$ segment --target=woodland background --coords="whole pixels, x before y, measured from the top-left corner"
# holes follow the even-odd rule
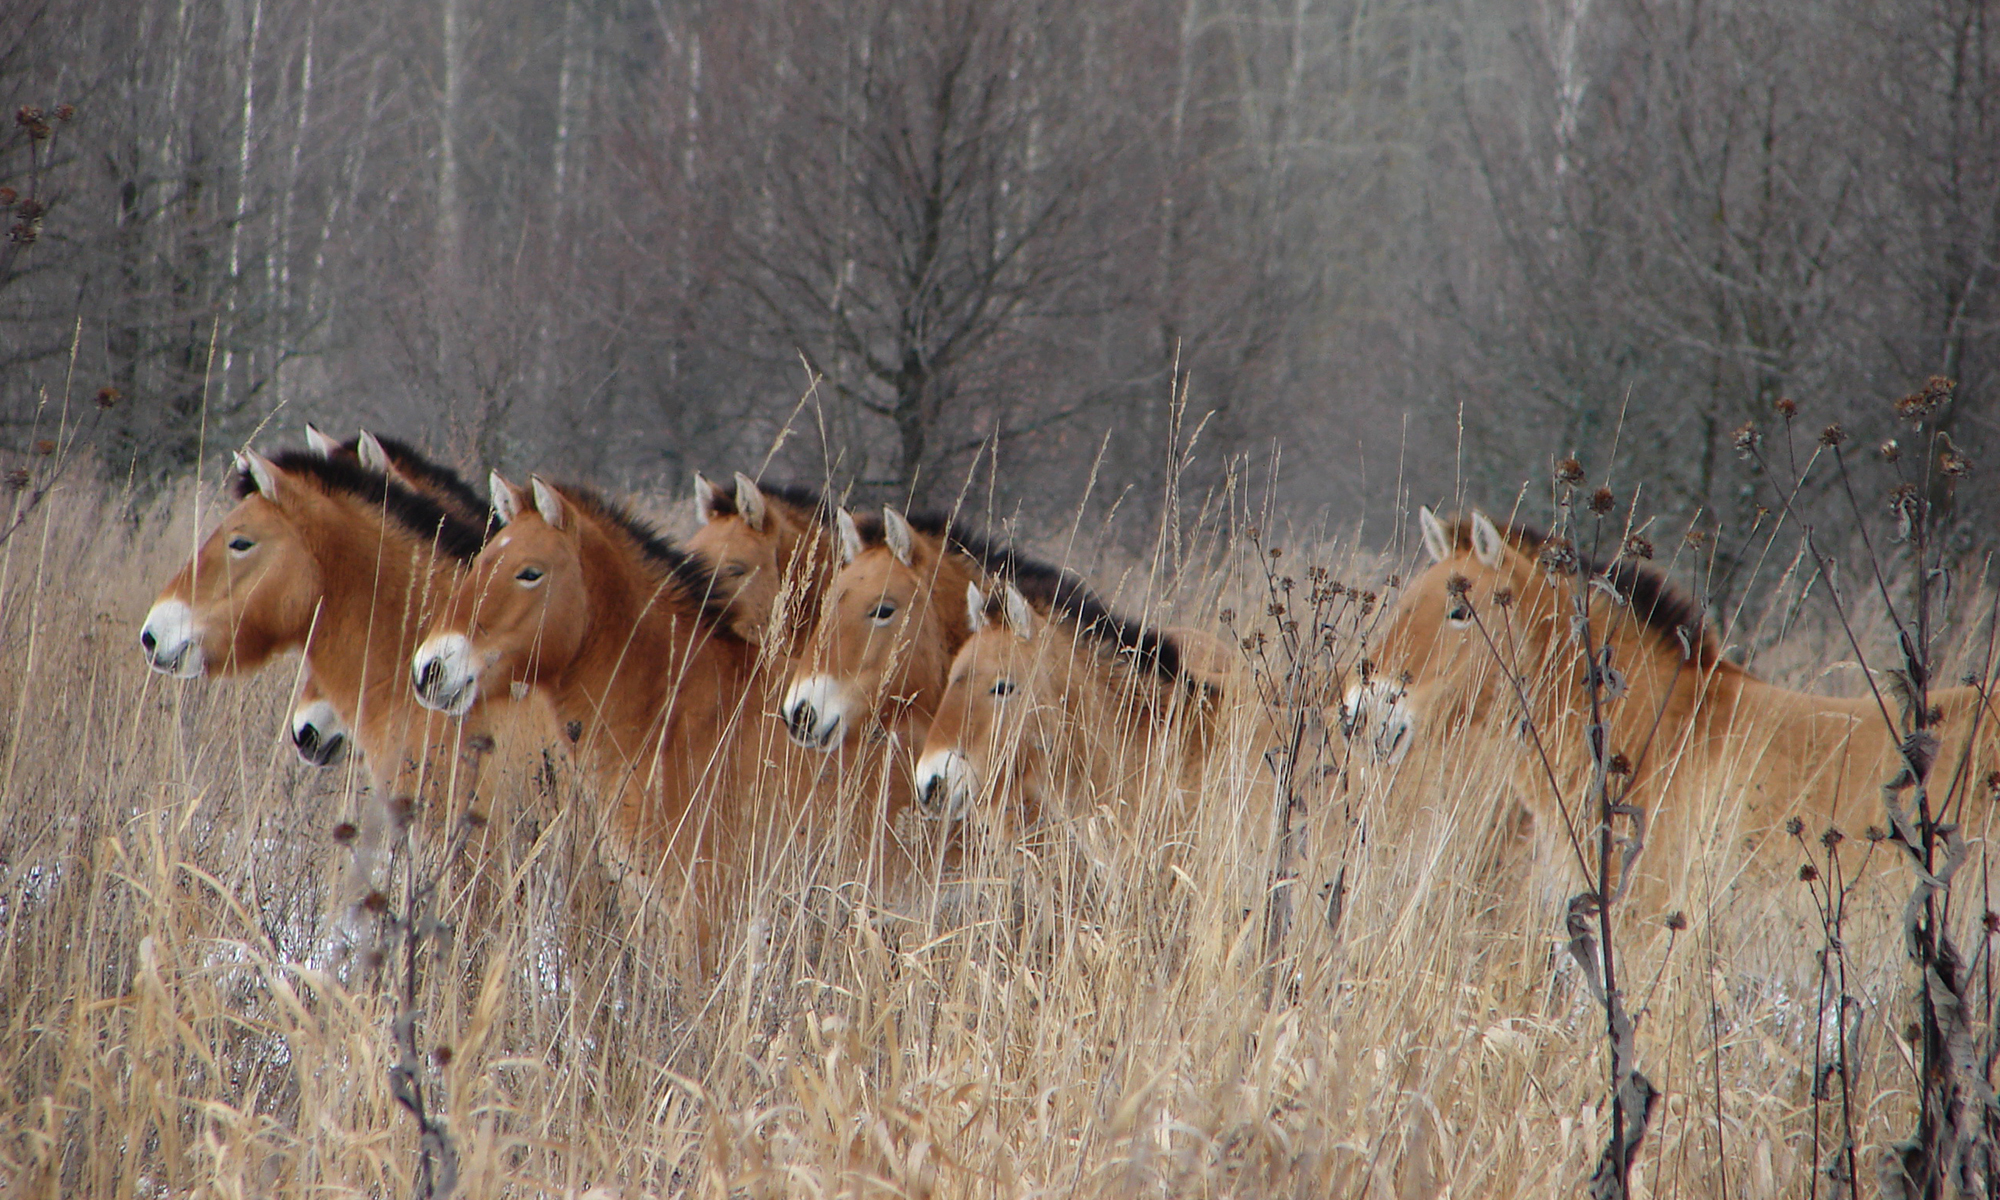
[[[1960,381],[1944,429],[1975,464],[1993,460],[2000,351],[2000,37],[1980,0],[1101,0],[599,0],[10,0],[0,8],[0,100],[42,109],[5,123],[0,182],[14,190],[0,250],[0,452],[30,467],[66,396],[106,472],[155,485],[250,437],[361,423],[442,449],[461,464],[569,473],[624,487],[683,487],[690,468],[824,480],[861,498],[949,504],[989,445],[1000,466],[972,483],[980,504],[1030,520],[1116,507],[1116,536],[1138,544],[1235,470],[1297,517],[1388,532],[1409,498],[1506,508],[1556,455],[1577,451],[1668,521],[1746,531],[1769,502],[1731,447],[1731,430],[1796,396],[1809,432],[1839,419],[1870,448],[1891,432],[1886,401],[1938,373]],[[1980,486],[1953,500],[1961,550],[1991,541],[2000,493]]]

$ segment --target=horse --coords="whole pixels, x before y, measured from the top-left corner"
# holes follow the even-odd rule
[[[750,783],[754,738],[741,737],[745,711],[762,711],[754,691],[756,650],[738,635],[709,566],[585,487],[532,480],[519,488],[495,474],[491,478],[493,508],[501,527],[442,605],[408,660],[410,686],[426,709],[463,714],[484,697],[540,690],[547,695],[607,817],[609,855],[631,889],[679,898],[699,955],[709,939],[717,899],[758,836],[774,828]],[[679,877],[656,891],[653,877],[664,872]]]
[[[1574,810],[1594,770],[1585,739],[1591,719],[1591,673],[1596,676],[1612,787],[1646,817],[1650,862],[1685,862],[1699,839],[1734,839],[1767,863],[1792,817],[1814,831],[1854,828],[1881,811],[1882,787],[1902,771],[1903,718],[1875,698],[1833,699],[1779,688],[1725,658],[1698,605],[1657,572],[1624,556],[1605,565],[1525,527],[1502,528],[1480,512],[1448,524],[1423,508],[1418,518],[1430,564],[1403,588],[1377,651],[1372,676],[1348,690],[1343,723],[1377,765],[1392,768],[1417,744],[1440,746],[1477,731],[1511,741],[1518,750],[1508,776],[1533,816],[1557,816],[1580,841],[1598,815]],[[1981,779],[2000,751],[2000,730],[1977,687],[1932,692],[1942,746],[1938,778]],[[1587,669],[1576,614],[1579,589],[1588,589],[1588,637],[1600,660]]]
[[[404,666],[432,606],[480,546],[481,531],[458,520],[432,500],[348,459],[328,459],[310,451],[286,451],[271,459],[246,451],[235,457],[237,503],[160,593],[143,622],[140,639],[149,666],[179,678],[250,673],[287,651],[302,649],[313,691],[330,704],[365,756],[380,803],[368,809],[356,872],[367,877],[391,806],[432,794],[446,782],[460,745],[458,729],[414,704],[403,685]]]
[[[464,524],[483,529],[489,521],[489,508],[454,471],[435,463],[408,445],[392,438],[380,438],[363,429],[355,438],[342,442],[307,422],[306,429],[308,449],[323,459],[345,459],[386,477],[413,492],[427,496]],[[344,757],[350,737],[338,708],[314,681],[309,668],[304,668],[291,711],[289,730],[296,751],[307,764],[320,767],[332,766]]]
[[[989,596],[974,583],[966,586],[966,615],[971,634],[952,661],[948,682],[915,768],[917,803],[929,816],[966,820],[980,796],[990,796],[1027,828],[1076,801],[1105,796],[1120,804],[1168,793],[1186,795],[1198,783],[1220,697],[1218,688],[1184,661],[1178,638],[1111,613],[1089,592],[1071,588],[1056,596],[1047,613],[1037,614],[1019,588],[1009,581]]]
[[[820,606],[835,565],[832,507],[816,492],[799,486],[762,486],[739,472],[730,491],[695,473],[695,507],[698,529],[687,539],[686,548],[711,564],[719,596],[731,612],[731,627],[738,637],[753,645],[770,647],[774,657],[785,658],[796,655]]]

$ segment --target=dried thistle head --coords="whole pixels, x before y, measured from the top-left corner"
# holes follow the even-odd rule
[[[1492,600],[1495,606],[1502,609],[1508,609],[1513,605],[1515,598],[1512,588],[1503,587],[1496,590],[1493,595]]]
[[[20,201],[17,210],[19,217],[24,221],[39,221],[46,215],[46,204],[36,199],[32,197]]]
[[[34,445],[34,450],[38,455],[46,457],[54,454],[57,448],[57,443],[52,439],[43,438],[36,441]]]
[[[1815,865],[1809,862],[1801,865],[1798,871],[1798,878],[1803,882],[1815,882],[1819,877],[1819,871]]]
[[[73,119],[76,114],[74,106],[66,102],[55,107],[52,111],[52,115],[59,121],[67,122]]]
[[[1623,542],[1622,553],[1628,557],[1650,561],[1654,556],[1654,545],[1646,536],[1635,532],[1627,536]]]
[[[1940,474],[1947,478],[1962,478],[1971,472],[1971,461],[1951,441],[1948,434],[1939,433],[1940,447],[1938,461],[1938,469]]]
[[[1684,543],[1690,548],[1699,549],[1705,545],[1708,539],[1707,532],[1698,528],[1690,528],[1684,536]]]
[[[342,821],[336,824],[332,830],[333,840],[338,844],[347,844],[352,842],[359,833],[355,823]]]
[[[1839,423],[1831,423],[1824,427],[1819,436],[1819,445],[1829,448],[1836,448],[1844,444],[1848,437],[1847,433]]]
[[[441,1069],[449,1066],[453,1060],[454,1056],[453,1048],[447,1044],[440,1044],[434,1048],[432,1054],[433,1060],[437,1067]]]
[[[1836,827],[1829,827],[1822,834],[1820,840],[1822,845],[1831,852],[1845,840],[1845,835]]]
[[[1688,922],[1684,912],[1676,910],[1668,915],[1665,920],[1666,927],[1671,931],[1676,932],[1684,931],[1688,926]]]
[[[1803,820],[1796,815],[1786,820],[1784,828],[1787,835],[1796,838],[1801,836],[1804,828]]]
[[[1881,443],[1878,452],[1883,461],[1892,464],[1898,462],[1901,456],[1901,448],[1896,438],[1890,438]]]
[[[1470,587],[1470,580],[1461,574],[1452,574],[1446,582],[1447,595],[1455,599],[1462,599],[1468,595]]]
[[[1615,508],[1615,499],[1611,490],[1605,486],[1600,486],[1592,494],[1589,500],[1588,505],[1591,512],[1601,516],[1609,513]]]
[[[1234,609],[1226,607],[1219,612],[1219,619],[1222,624],[1226,626],[1231,625],[1235,622],[1236,614]]]
[[[1633,769],[1631,761],[1627,755],[1622,752],[1616,752],[1609,758],[1607,765],[1607,771],[1614,776],[1626,776],[1631,774]]]
[[[23,245],[33,244],[39,237],[39,230],[35,222],[25,220],[15,222],[9,229],[8,234],[10,240]]]
[[[361,908],[371,913],[380,914],[388,910],[389,904],[389,899],[386,893],[377,888],[368,892],[361,902]]]
[[[1989,909],[1983,913],[1982,925],[1986,933],[1990,935],[2000,932],[2000,912]]]
[[[109,409],[115,406],[122,397],[122,393],[117,387],[107,386],[99,389],[95,399],[96,406],[100,409]]]
[[[1564,537],[1551,537],[1540,549],[1538,560],[1543,570],[1553,576],[1563,576],[1574,575],[1580,564],[1580,559],[1572,544]]]
[[[1564,457],[1557,463],[1555,477],[1558,482],[1570,486],[1575,486],[1584,482],[1586,476],[1582,464],[1574,455]]]
[[[1761,434],[1753,423],[1747,422],[1732,432],[1731,438],[1733,447],[1740,453],[1747,456],[1753,452],[1761,441]]]
[[[1957,381],[1933,374],[1921,389],[1894,401],[1894,409],[1899,418],[1918,424],[1930,417],[1951,400]]]
[[[1774,404],[1775,411],[1788,422],[1797,416],[1800,407],[1797,401],[1788,397],[1779,397]]]
[[[7,488],[11,491],[21,491],[27,487],[31,479],[30,471],[23,467],[17,467],[6,472],[4,478]]]
[[[1887,835],[1879,826],[1871,825],[1866,828],[1864,835],[1865,839],[1872,843],[1878,843],[1887,839]]]

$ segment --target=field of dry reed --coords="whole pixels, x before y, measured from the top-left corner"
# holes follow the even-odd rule
[[[0,1190],[19,1196],[409,1196],[449,1178],[463,1196],[1174,1196],[1534,1197],[1580,1195],[1608,1132],[1603,1020],[1563,948],[1562,903],[1580,887],[1572,862],[1520,824],[1504,791],[1506,746],[1459,746],[1392,779],[1321,769],[1303,790],[1291,922],[1272,936],[1273,774],[1240,729],[1191,810],[1081,811],[1021,836],[976,836],[964,870],[888,895],[846,831],[865,803],[830,813],[825,828],[768,846],[713,972],[690,973],[596,862],[597,821],[557,755],[522,776],[479,828],[419,815],[375,911],[348,913],[335,900],[347,854],[334,832],[360,805],[359,767],[307,768],[284,737],[291,675],[180,682],[148,672],[135,644],[138,619],[217,505],[188,486],[134,514],[123,495],[82,484],[52,494],[0,550]],[[1818,990],[1821,931],[1803,882],[1744,873],[1742,850],[1725,842],[1676,863],[1679,893],[1623,911],[1620,952],[1641,1064],[1663,1096],[1633,1171],[1636,1192],[1654,1196],[1806,1196],[1840,1133],[1822,1066],[1830,1038]],[[1910,890],[1906,867],[1850,830],[1843,860],[1868,865],[1848,931],[1849,990],[1863,1000],[1852,1124],[1866,1164],[1910,1121],[1910,977],[1887,918]],[[1228,607],[1239,635],[1269,623],[1260,549],[1195,553],[1181,574],[1077,561],[1120,606],[1214,629]],[[1285,546],[1286,560],[1386,597],[1393,564],[1334,540]],[[1983,971],[1984,863],[1961,871],[1955,919]],[[1827,687],[1828,663],[1780,647],[1759,665],[1787,683]],[[1341,644],[1321,667],[1352,667],[1360,648]]]

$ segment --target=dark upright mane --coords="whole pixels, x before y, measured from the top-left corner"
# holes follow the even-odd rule
[[[731,628],[727,606],[718,590],[711,566],[698,554],[674,546],[643,521],[587,486],[566,482],[558,486],[561,496],[628,540],[646,562],[683,602],[695,609],[697,621],[716,637],[733,642],[742,640]]]
[[[1083,635],[1115,653],[1126,654],[1167,681],[1193,685],[1196,681],[1185,668],[1179,645],[1172,636],[1111,611],[1080,577],[1055,565],[1022,554],[1009,545],[998,544],[983,533],[957,525],[946,515],[922,513],[906,517],[914,530],[937,539],[977,563],[988,574],[1011,582],[1037,611],[1062,618]],[[867,544],[882,544],[880,527],[862,529]]]
[[[1579,566],[1587,577],[1603,577],[1623,597],[1642,626],[1652,632],[1664,645],[1680,654],[1685,646],[1699,666],[1711,667],[1721,660],[1721,646],[1706,621],[1704,609],[1693,597],[1673,584],[1658,570],[1621,557],[1607,566],[1578,550]],[[1549,540],[1547,533],[1527,524],[1514,524],[1500,530],[1514,548],[1531,557],[1537,557]],[[1456,546],[1469,549],[1473,545],[1470,518],[1460,517],[1452,526]]]
[[[422,490],[445,498],[457,515],[469,523],[484,525],[490,520],[490,503],[461,477],[459,473],[437,462],[401,440],[377,435],[377,440],[396,469],[406,476]],[[341,444],[341,451],[358,459],[359,436]]]
[[[278,452],[270,461],[284,474],[309,477],[326,491],[351,496],[369,504],[380,504],[386,516],[418,540],[433,544],[440,551],[464,562],[473,558],[484,544],[484,529],[458,516],[428,496],[410,490],[378,472],[368,470],[356,460],[324,458],[308,450],[295,449]],[[240,500],[258,492],[253,475],[240,470],[235,481],[235,494]]]

